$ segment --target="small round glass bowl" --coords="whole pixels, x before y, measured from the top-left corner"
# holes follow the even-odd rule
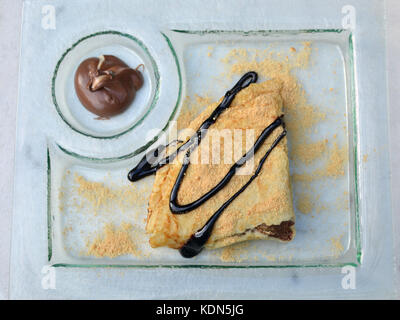
[[[57,63],[52,80],[52,97],[56,110],[64,121],[73,130],[89,137],[103,139],[116,138],[132,130],[143,121],[155,105],[159,96],[159,86],[160,79],[158,67],[150,52],[143,42],[132,35],[115,31],[103,31],[86,36],[78,40],[68,49],[64,53]],[[74,86],[74,77],[76,69],[82,61],[90,57],[98,57],[102,55],[114,55],[122,60],[132,69],[143,63],[144,68],[140,68],[144,79],[143,87],[137,91],[134,101],[123,113],[106,120],[98,120],[96,115],[88,111],[81,103],[76,94]]]

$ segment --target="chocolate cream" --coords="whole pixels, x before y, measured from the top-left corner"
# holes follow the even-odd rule
[[[106,119],[121,113],[127,109],[134,99],[137,91],[143,86],[143,77],[141,73],[138,69],[141,65],[134,69],[131,68],[118,58],[111,55],[103,55],[98,58],[89,58],[83,61],[76,70],[74,81],[76,93],[80,101],[87,110],[99,116],[100,119]]]

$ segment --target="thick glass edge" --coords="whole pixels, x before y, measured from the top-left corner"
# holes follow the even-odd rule
[[[48,261],[50,261],[52,257],[52,231],[51,210],[51,167],[50,152],[48,147],[47,150],[47,222],[48,226],[47,230],[48,248]]]
[[[358,160],[358,137],[357,116],[356,93],[355,89],[354,56],[354,52],[353,35],[351,32],[349,35],[348,41],[350,72],[350,101],[352,110],[353,122],[353,142],[354,164],[354,168],[355,194],[355,213],[356,217],[355,222],[355,234],[357,257],[357,261],[360,265],[362,258],[361,237],[360,222],[359,205],[359,201]]]
[[[249,31],[240,30],[192,30],[172,29],[171,31],[179,33],[192,34],[198,35],[217,34],[240,34],[244,36],[260,35],[283,34],[290,34],[311,33],[340,33],[345,31],[345,29],[311,29],[289,30],[247,30]]]
[[[63,121],[73,130],[85,136],[97,139],[114,139],[119,137],[129,132],[135,128],[142,123],[147,116],[154,108],[159,98],[160,77],[158,67],[148,48],[144,44],[144,43],[135,37],[129,34],[113,30],[109,30],[105,31],[102,31],[90,34],[78,40],[62,54],[56,65],[51,82],[52,84],[51,90],[53,103],[55,107],[57,112]],[[110,136],[98,136],[89,134],[82,131],[76,128],[70,124],[64,116],[59,108],[55,92],[55,84],[59,68],[62,62],[68,53],[74,49],[78,44],[90,38],[101,35],[105,35],[106,34],[113,34],[127,38],[135,42],[142,48],[149,58],[152,64],[154,71],[156,86],[154,95],[153,99],[149,108],[143,116],[133,125],[124,131],[114,135]]]
[[[345,263],[333,264],[321,264],[299,265],[259,265],[255,266],[235,265],[198,265],[194,264],[188,265],[139,265],[111,264],[107,265],[97,264],[89,265],[79,264],[57,263],[50,265],[53,267],[76,268],[143,268],[147,269],[152,268],[187,268],[210,269],[262,269],[271,269],[294,268],[340,268],[346,266],[350,266],[357,267],[358,264],[351,262]]]
[[[256,268],[265,268],[269,269],[284,268],[338,268],[346,266],[350,266],[357,267],[361,265],[361,258],[362,254],[360,238],[358,179],[358,161],[357,156],[358,152],[357,145],[357,124],[356,105],[355,86],[353,34],[350,31],[348,41],[350,76],[350,101],[353,115],[353,143],[355,179],[355,227],[356,255],[357,263],[351,262],[343,262],[336,264],[284,265],[261,265],[253,266],[223,265],[165,265],[161,264],[157,265],[101,264],[93,264],[89,265],[81,264],[55,263],[51,265],[54,267],[77,268],[195,268],[226,269],[231,268],[235,269]],[[214,30],[193,31],[187,30],[175,30],[174,28],[173,32],[202,35],[207,34],[230,33],[234,34],[239,33],[243,35],[263,35],[284,33],[287,34],[313,33],[343,33],[346,29],[327,29],[293,30],[258,30],[254,31]],[[162,130],[162,133],[167,128],[169,123],[176,111],[181,98],[182,80],[180,65],[174,48],[168,36],[161,32],[172,52],[176,63],[180,82],[178,100],[172,115],[167,124]],[[83,156],[73,152],[69,151],[57,144],[62,151],[71,156],[81,159],[100,162],[108,162],[127,159],[140,153],[141,151],[135,154],[130,154],[116,158],[95,158]],[[144,150],[149,146],[156,141],[159,136],[157,136],[145,146],[143,146]]]

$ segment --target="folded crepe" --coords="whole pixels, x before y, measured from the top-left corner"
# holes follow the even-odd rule
[[[280,91],[283,84],[275,79],[261,83],[252,84],[237,94],[230,107],[223,112],[209,130],[210,139],[203,139],[199,145],[191,154],[191,161],[180,187],[177,200],[179,204],[186,204],[196,200],[218,184],[227,173],[234,162],[248,151],[265,128],[283,115]],[[205,246],[209,248],[217,248],[252,239],[272,239],[286,242],[292,240],[295,234],[295,221],[289,177],[289,164],[287,150],[286,137],[284,137],[270,153],[259,174],[250,184],[223,212],[217,221]],[[185,152],[181,152],[172,163],[166,165],[157,171],[154,185],[149,202],[146,231],[150,234],[150,243],[151,247],[167,246],[173,248],[181,248],[195,232],[202,228],[213,214],[248,181],[255,171],[260,160],[284,129],[280,125],[264,142],[247,164],[247,172],[235,174],[227,185],[207,201],[194,210],[183,214],[175,214],[171,212],[169,205],[171,191],[177,179]],[[242,143],[225,143],[224,139],[220,139],[220,143],[212,144],[213,135],[210,130],[217,132],[234,132],[242,129]],[[208,107],[188,125],[192,132],[196,131],[218,105],[216,102]],[[246,143],[247,132],[252,133],[254,138],[250,143]],[[226,154],[233,154],[231,163],[223,160]],[[212,160],[216,152],[220,153],[220,162]],[[211,163],[204,163],[202,155],[208,155]],[[187,138],[183,132],[181,139]],[[252,160],[253,166],[249,165]]]

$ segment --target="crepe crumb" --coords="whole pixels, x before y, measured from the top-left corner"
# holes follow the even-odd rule
[[[326,151],[327,147],[328,139],[323,139],[325,140],[318,141],[314,143],[308,143],[299,145],[292,153],[292,158],[296,160],[300,160],[306,164],[310,164],[311,163],[315,160],[321,157]]]
[[[221,261],[226,262],[241,262],[247,259],[249,243],[239,243],[237,244],[225,247],[221,249],[220,257]]]
[[[118,256],[130,254],[135,256],[139,256],[140,252],[136,247],[131,237],[131,231],[133,227],[130,223],[122,223],[119,228],[115,227],[112,223],[109,223],[104,226],[103,232],[95,238],[92,242],[87,244],[88,250],[87,255],[91,255],[97,257],[108,257],[113,258]]]
[[[330,150],[329,159],[325,169],[326,175],[330,177],[336,177],[344,175],[345,166],[345,162],[347,159],[347,153],[345,148],[339,148],[336,142],[334,142],[333,148]]]
[[[208,49],[207,56],[210,57],[212,56],[214,49],[214,47],[210,46],[208,46]]]
[[[337,237],[332,237],[330,240],[331,245],[331,249],[333,256],[338,257],[344,250],[344,248],[341,242],[341,238],[344,236],[341,236]]]
[[[348,156],[346,147],[339,147],[336,141],[333,141],[332,146],[328,148],[326,152],[323,153],[327,155],[327,160],[325,164],[322,168],[318,168],[310,173],[302,173],[300,174],[296,173],[292,175],[293,181],[309,184],[314,181],[318,180],[322,178],[337,178],[344,175],[345,171],[345,167]]]
[[[273,255],[265,255],[265,257],[268,261],[273,262],[274,262],[278,259]]]
[[[74,180],[77,185],[77,189],[76,190],[79,195],[91,203],[95,211],[95,212],[108,201],[115,199],[116,196],[109,188],[105,187],[103,183],[87,181],[85,178],[75,173]]]
[[[362,161],[364,162],[362,163],[366,163],[368,160],[368,154],[364,154],[363,157]]]
[[[299,211],[304,214],[308,214],[312,212],[314,205],[309,194],[301,194],[296,204],[296,206]]]
[[[336,208],[336,210],[341,211],[350,209],[349,208],[349,193],[346,191],[342,193],[344,194],[338,196],[335,202]]]
[[[233,248],[231,247],[233,246],[230,246],[223,249],[220,257],[221,261],[226,262],[233,262],[237,261],[237,257]]]
[[[72,226],[67,226],[65,227],[64,228],[62,233],[64,237],[65,236],[70,232],[74,230],[73,229]]]
[[[72,204],[76,209],[81,210],[85,209],[91,211],[96,215],[105,211],[114,211],[116,210],[124,212],[128,210],[133,206],[144,205],[147,201],[143,195],[144,194],[143,190],[139,191],[135,186],[131,184],[122,186],[109,184],[111,186],[107,186],[102,182],[94,182],[86,179],[82,176],[76,173],[74,175],[74,184],[75,182],[74,190],[75,194],[74,201]]]

